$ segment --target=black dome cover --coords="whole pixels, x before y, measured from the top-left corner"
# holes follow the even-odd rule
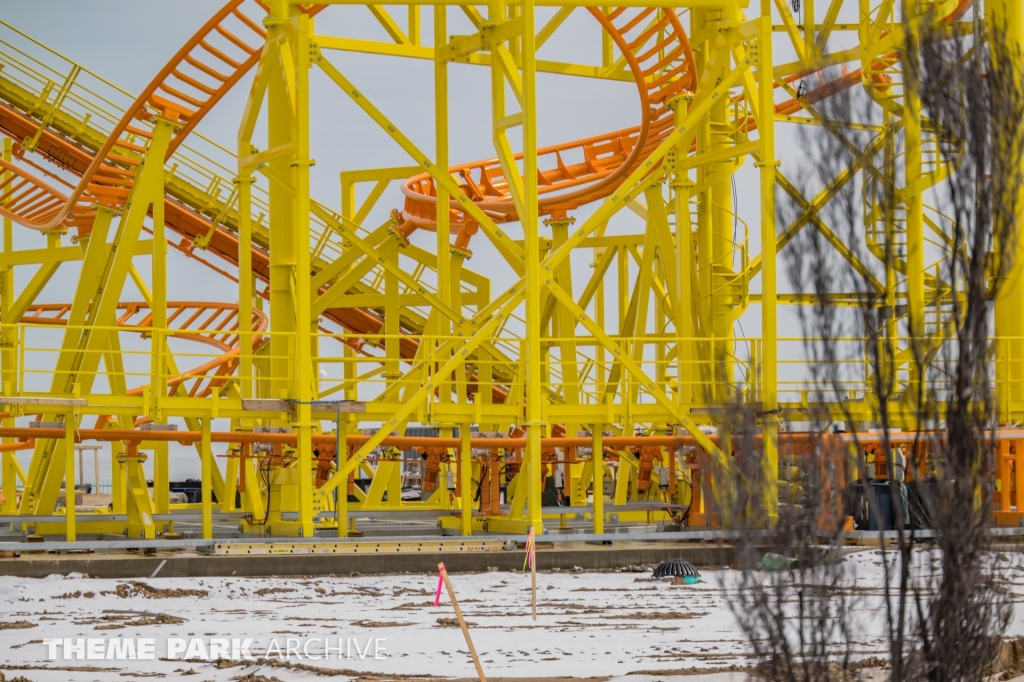
[[[663,562],[654,570],[653,577],[657,578],[673,576],[676,577],[699,576],[700,575],[696,568],[688,562],[679,559]]]

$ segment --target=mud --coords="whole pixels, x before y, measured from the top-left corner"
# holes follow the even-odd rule
[[[0,621],[0,630],[21,629],[36,628],[36,624],[26,621],[12,621],[4,622]]]
[[[436,618],[437,627],[448,628],[456,628],[461,627],[457,618]],[[478,625],[475,622],[467,621],[466,623],[467,627],[474,627]]]
[[[53,596],[52,599],[67,599],[88,598],[92,598],[95,596],[95,592],[85,592],[78,591],[66,593],[61,595]]]
[[[286,588],[277,587],[273,588],[262,588],[255,591],[255,594],[259,596],[265,596],[271,594],[276,594],[293,592],[297,591],[293,588]]]
[[[130,581],[127,583],[123,583],[116,586],[115,591],[118,597],[125,598],[135,596],[139,596],[156,599],[190,597],[207,597],[209,593],[207,590],[179,589],[165,589],[157,588],[140,581]]]
[[[232,681],[243,682],[284,682],[275,676],[269,677],[253,673],[249,673],[244,675],[238,676],[231,678]]]
[[[661,620],[690,619],[703,617],[709,615],[707,612],[691,612],[685,613],[677,611],[663,612],[652,611],[650,612],[639,612],[628,614],[617,614],[605,616],[608,619],[650,620]]]
[[[1024,636],[1001,641],[1000,652],[996,669],[1002,673],[1000,679],[1007,680],[1024,675]]]

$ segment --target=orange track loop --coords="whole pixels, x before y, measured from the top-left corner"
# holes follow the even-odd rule
[[[653,7],[632,12],[620,7],[607,15],[596,8],[588,8],[620,49],[637,85],[640,102],[641,122],[639,126],[549,147],[538,150],[539,203],[542,215],[570,210],[602,198],[614,191],[617,181],[637,168],[643,160],[671,131],[674,115],[664,103],[677,94],[695,89],[697,80],[692,49],[678,17],[671,11],[652,23]],[[497,158],[452,167],[449,172],[463,179],[462,190],[495,222],[518,221],[508,182]],[[436,191],[430,174],[420,174],[403,183],[402,191],[406,198],[402,217],[419,228],[436,229]],[[452,230],[475,232],[475,222],[452,200],[450,209]],[[648,80],[649,75],[671,65],[658,79]],[[662,40],[651,45],[651,38],[659,35],[663,31]],[[566,162],[566,157],[576,157],[578,161]]]

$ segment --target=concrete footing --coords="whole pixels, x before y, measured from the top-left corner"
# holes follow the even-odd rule
[[[232,576],[240,577],[409,573],[434,573],[441,561],[450,572],[473,572],[522,570],[524,557],[522,550],[481,552],[443,552],[315,555],[309,554],[286,554],[227,556],[205,556],[190,552],[163,552],[141,555],[118,552],[87,554],[36,554],[0,560],[0,574],[24,577],[43,577],[47,575],[80,572],[96,578],[147,578],[165,561],[157,577],[199,577]],[[733,559],[731,549],[714,544],[669,543],[627,543],[605,546],[560,542],[555,548],[537,550],[538,570],[570,570],[574,567],[590,570],[612,570],[645,564],[655,564],[672,559],[683,559],[702,567],[729,565]]]

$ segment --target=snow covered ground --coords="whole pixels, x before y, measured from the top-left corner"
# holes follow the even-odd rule
[[[0,577],[0,668],[9,680],[18,675],[34,681],[113,680],[198,674],[197,680],[311,679],[325,674],[366,679],[436,676],[462,678],[476,675],[447,594],[433,607],[437,575],[392,575],[363,577],[151,579],[133,581],[54,576],[44,579]],[[629,675],[628,682],[650,682],[682,669],[744,667],[751,663],[726,601],[729,571],[705,571],[702,583],[690,586],[650,580],[650,574],[601,572],[538,573],[538,620],[531,620],[530,575],[510,571],[450,576],[488,678],[615,677]],[[248,652],[279,659],[270,664],[180,660],[186,651],[169,658],[168,643],[180,639],[182,648],[199,639],[192,652],[201,655],[223,638],[230,655],[232,638],[253,638]],[[117,650],[109,659],[64,658],[64,639],[74,643],[101,640],[94,650],[107,654],[111,641],[132,640],[138,648],[145,637],[155,641],[152,660],[117,660]],[[869,594],[863,605],[868,612],[881,606],[870,594],[881,585],[881,558],[870,550],[849,556],[857,568],[857,588]],[[866,654],[883,654],[880,632],[866,632],[857,645]],[[1024,635],[1024,619],[1018,613],[1008,635]],[[742,674],[720,674],[706,679],[721,682],[745,679]],[[319,658],[325,638],[332,648],[330,658]],[[1012,582],[1013,591],[1024,594],[1024,582]]]

